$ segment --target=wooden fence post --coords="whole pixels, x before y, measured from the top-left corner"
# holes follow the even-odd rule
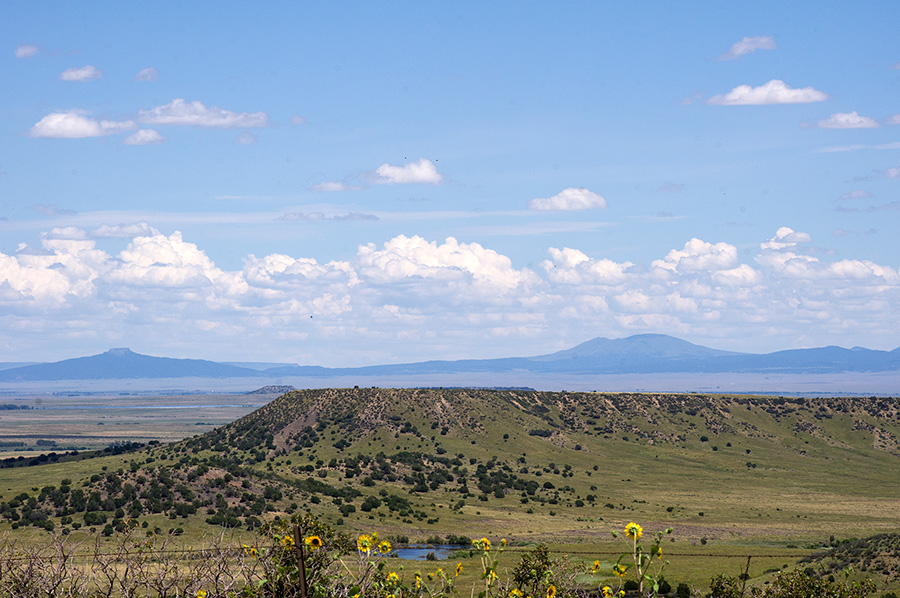
[[[308,598],[308,592],[306,574],[304,547],[305,542],[304,542],[299,525],[294,525],[294,546],[297,553],[297,557],[300,576],[300,594],[301,598]]]

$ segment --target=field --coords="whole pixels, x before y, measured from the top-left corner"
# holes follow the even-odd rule
[[[5,392],[0,397],[0,405],[16,408],[0,410],[0,459],[21,455],[28,456],[39,452],[101,449],[117,442],[172,442],[207,431],[230,422],[262,406],[278,395],[214,394],[128,394],[100,392],[82,393],[65,391],[55,394]]]
[[[675,532],[663,547],[671,562],[668,578],[701,587],[715,573],[739,574],[750,560],[749,574],[756,584],[818,549],[851,539],[900,530],[900,407],[895,399],[807,399],[747,396],[574,393],[536,393],[513,391],[349,389],[293,392],[248,415],[250,402],[266,402],[254,396],[181,397],[179,406],[152,413],[131,407],[148,402],[145,397],[125,398],[112,409],[83,409],[97,397],[68,397],[72,427],[60,416],[58,429],[40,425],[37,411],[2,412],[4,436],[52,439],[80,435],[113,440],[185,440],[97,458],[64,457],[57,463],[0,470],[0,507],[27,493],[56,529],[79,535],[92,526],[104,542],[115,543],[117,523],[133,517],[149,533],[177,533],[178,542],[192,547],[225,530],[235,546],[255,538],[260,523],[308,511],[346,534],[377,531],[384,537],[417,541],[452,535],[510,540],[505,562],[540,542],[575,562],[612,564],[624,546],[609,534],[636,520],[650,534],[671,526]],[[40,543],[50,536],[40,525],[26,525],[24,504],[14,521],[5,515],[0,527],[19,541]],[[94,506],[74,508],[58,495],[62,489],[98,495]],[[879,588],[897,588],[897,578],[878,573]],[[211,431],[213,424],[241,411],[247,415]],[[96,525],[81,522],[89,512],[99,513]],[[462,560],[470,571],[477,563],[467,558]],[[103,434],[91,433],[103,421]]]

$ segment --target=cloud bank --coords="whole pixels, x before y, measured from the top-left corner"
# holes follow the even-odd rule
[[[309,257],[280,254],[246,257],[239,269],[222,269],[202,249],[176,232],[165,236],[146,222],[103,225],[90,231],[68,226],[46,232],[39,247],[20,246],[18,252],[0,257],[0,341],[31,339],[25,331],[40,331],[44,342],[62,342],[86,334],[84,341],[107,347],[123,334],[164,347],[174,339],[203,346],[229,346],[237,356],[256,343],[267,350],[330,365],[440,356],[451,344],[462,354],[477,355],[489,338],[516,338],[520,344],[599,335],[618,336],[648,331],[731,340],[751,334],[776,339],[782,347],[809,338],[811,329],[823,339],[850,331],[863,343],[896,337],[900,323],[900,273],[896,268],[863,260],[843,259],[827,261],[811,253],[811,235],[784,226],[759,243],[755,256],[743,263],[734,244],[693,238],[648,264],[612,260],[571,247],[551,247],[537,269],[517,267],[508,256],[477,243],[399,235],[381,244],[362,244],[351,259],[322,261]],[[115,254],[98,248],[97,239],[127,239],[127,245]],[[408,354],[385,355],[385,341],[410,340],[389,345],[408,348]],[[362,352],[351,360],[341,343],[351,341]],[[316,218],[305,213],[296,219]]]

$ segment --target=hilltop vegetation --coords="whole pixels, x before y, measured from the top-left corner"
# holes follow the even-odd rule
[[[150,534],[163,532],[200,534],[222,528],[255,529],[265,521],[307,511],[348,532],[376,527],[399,537],[493,534],[521,540],[587,540],[630,519],[675,526],[680,540],[695,542],[826,544],[829,536],[854,537],[897,529],[900,516],[892,506],[900,488],[896,474],[900,451],[900,407],[897,400],[881,398],[825,399],[657,394],[561,393],[513,391],[357,389],[293,391],[231,424],[180,442],[87,460],[0,471],[0,529],[73,531],[85,527],[110,535],[134,519]]]

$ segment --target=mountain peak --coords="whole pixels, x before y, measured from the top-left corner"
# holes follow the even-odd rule
[[[109,349],[106,353],[107,355],[116,356],[126,356],[135,354],[129,349],[131,348],[113,348]]]

